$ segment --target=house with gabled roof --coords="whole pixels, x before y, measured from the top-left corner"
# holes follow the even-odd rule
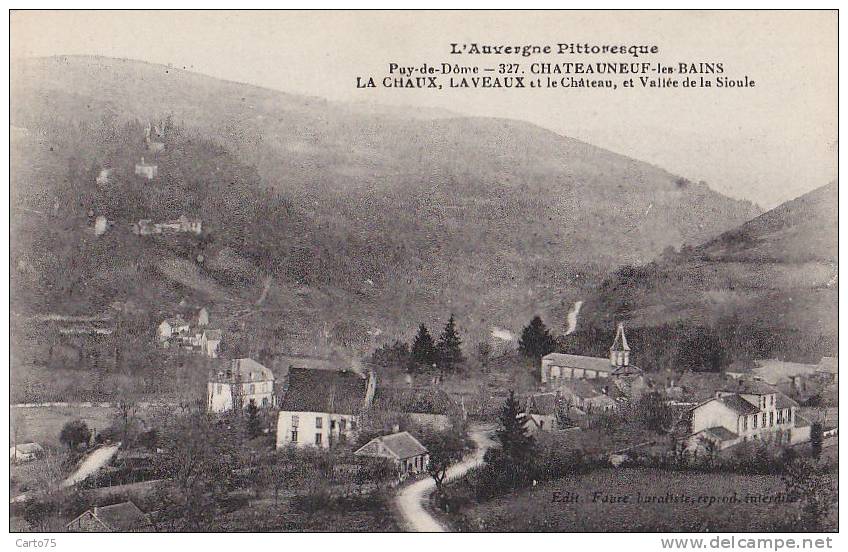
[[[372,371],[364,374],[351,370],[318,370],[293,367],[289,370],[278,417],[276,447],[280,448],[291,445],[298,446],[314,446],[325,448],[352,440],[356,435],[362,414],[372,405],[377,381]]]
[[[404,431],[374,438],[354,453],[357,456],[365,456],[385,458],[393,462],[397,467],[400,480],[408,476],[426,471],[429,460],[429,450],[408,432]]]
[[[525,427],[529,434],[533,434],[545,431],[554,431],[558,429],[558,408],[559,396],[555,393],[540,393],[530,395],[524,399],[522,406],[522,412],[521,416],[527,420]]]
[[[810,429],[808,423],[796,414],[797,403],[772,386],[758,381],[741,380],[716,391],[713,397],[702,402],[690,410],[690,433],[687,439],[687,447],[691,450],[697,450],[709,445],[716,450],[722,450],[743,442],[764,442],[776,445],[791,445],[809,440]]]
[[[210,375],[208,383],[207,404],[208,411],[217,413],[246,408],[251,403],[260,408],[269,408],[275,405],[274,373],[269,368],[250,358],[242,358],[218,362],[219,364]]]
[[[614,397],[624,397],[616,386],[605,380],[598,381],[594,380],[573,380],[558,388],[563,402],[570,407],[575,407],[585,414],[593,414],[611,411],[618,407],[618,403]]]
[[[101,507],[95,507],[84,512],[66,525],[66,530],[70,532],[142,532],[152,530],[152,525],[148,515],[142,512],[133,502],[129,501]]]

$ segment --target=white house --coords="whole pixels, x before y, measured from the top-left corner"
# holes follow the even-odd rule
[[[708,441],[719,451],[742,442],[759,441],[775,444],[794,444],[810,440],[810,427],[808,422],[796,414],[797,403],[770,386],[759,382],[747,381],[740,381],[736,387],[716,391],[715,396],[694,407],[690,412],[691,431],[687,441],[688,449],[695,450],[704,447]]]
[[[201,334],[199,346],[200,346],[202,352],[208,357],[213,358],[217,358],[222,340],[222,331],[219,329],[205,329]]]
[[[362,374],[349,370],[334,371],[309,369],[293,367],[289,369],[287,386],[279,409],[276,445],[278,449],[289,445],[328,448],[337,443],[350,441],[356,436],[362,413],[372,405],[376,383],[374,373]]]
[[[113,170],[109,168],[102,168],[96,178],[96,185],[101,186],[109,185]]]
[[[157,328],[157,337],[164,347],[168,347],[171,339],[187,337],[190,332],[190,324],[180,317],[174,317],[168,318],[162,321]]]
[[[404,431],[375,438],[353,453],[357,456],[364,456],[384,458],[391,460],[396,466],[401,480],[411,475],[425,472],[429,461],[429,454],[427,448],[408,432]]]
[[[197,325],[201,327],[209,325],[209,312],[205,307],[201,307],[197,313]]]
[[[143,156],[140,162],[135,164],[135,174],[144,178],[148,180],[154,180],[158,175],[158,166],[155,164],[146,163]]]
[[[551,353],[541,358],[541,382],[554,389],[565,381],[575,379],[596,379],[600,378],[637,376],[641,374],[641,370],[637,367],[630,364],[630,351],[624,331],[624,325],[619,322],[613,345],[611,345],[609,358],[592,357],[579,355],[556,353]]]
[[[211,374],[208,384],[208,392],[207,405],[208,411],[217,413],[229,411],[238,408],[245,408],[252,402],[258,407],[267,408],[275,406],[274,383],[274,376],[271,370],[259,363],[249,358],[242,358],[224,362],[220,367]]]

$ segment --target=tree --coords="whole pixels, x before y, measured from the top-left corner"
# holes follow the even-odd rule
[[[236,480],[235,472],[239,466],[239,439],[234,430],[224,423],[217,423],[204,413],[197,412],[173,418],[161,436],[161,446],[165,452],[155,456],[157,476],[170,481],[161,490],[157,499],[161,505],[162,523],[168,525],[170,531],[213,530],[218,520],[218,513],[229,492],[235,488]]]
[[[821,456],[823,441],[823,425],[819,422],[814,422],[811,427],[810,438],[812,450],[812,456],[817,459]]]
[[[833,482],[828,481],[828,477],[820,472],[819,468],[813,460],[798,458],[788,464],[783,480],[785,486],[787,498],[800,504],[801,510],[799,518],[796,522],[798,526],[791,528],[796,531],[815,532],[830,530],[827,526],[830,511],[837,499]]]
[[[259,409],[252,398],[246,408],[247,417],[246,424],[247,433],[250,438],[254,438],[262,434],[262,430]]]
[[[463,445],[462,441],[454,431],[442,433],[437,438],[428,441],[427,446],[429,453],[429,460],[427,466],[427,471],[434,481],[438,492],[443,495],[442,485],[446,476],[447,469],[454,463],[461,459],[463,452]]]
[[[417,334],[414,339],[411,351],[412,359],[416,364],[431,367],[437,360],[437,353],[434,341],[425,325],[421,324]]]
[[[477,353],[479,361],[484,372],[488,371],[488,364],[491,356],[492,348],[488,341],[482,341],[477,344]]]
[[[644,425],[647,429],[663,434],[667,434],[673,432],[680,419],[675,413],[662,394],[656,391],[652,391],[643,395],[639,400],[637,404],[637,410]]]
[[[88,442],[90,438],[91,433],[86,423],[81,420],[74,420],[66,423],[61,430],[59,438],[60,442],[66,445],[71,450],[75,450],[80,445]]]
[[[452,313],[439,339],[437,350],[438,361],[441,369],[445,371],[451,371],[459,364],[465,361],[464,355],[461,350],[461,340],[457,332],[454,317]]]
[[[539,316],[535,316],[531,321],[529,325],[524,328],[519,343],[519,351],[526,356],[535,358],[539,358],[553,351],[554,347],[554,341],[543,321]]]
[[[500,426],[495,434],[504,452],[516,465],[524,463],[533,456],[535,444],[534,438],[528,434],[526,426],[529,421],[523,413],[512,389],[500,413],[499,420]]]

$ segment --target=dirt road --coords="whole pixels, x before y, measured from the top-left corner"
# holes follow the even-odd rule
[[[60,488],[65,488],[70,487],[82,481],[109,463],[113,456],[117,453],[121,443],[120,442],[115,444],[104,446],[95,450],[85,458],[74,473],[72,474],[60,484]]]
[[[432,478],[426,478],[401,489],[396,498],[398,508],[403,518],[402,522],[407,531],[418,532],[445,532],[449,530],[436,520],[424,507],[435,488],[435,483]],[[462,476],[470,469],[481,464],[486,450],[492,446],[493,442],[489,436],[493,428],[476,426],[471,431],[471,436],[477,446],[476,451],[448,469],[445,482]]]

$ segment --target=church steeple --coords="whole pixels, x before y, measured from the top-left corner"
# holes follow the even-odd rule
[[[629,355],[630,349],[628,345],[624,331],[624,323],[618,323],[614,342],[610,349],[610,362],[612,366],[619,367],[629,366]]]

